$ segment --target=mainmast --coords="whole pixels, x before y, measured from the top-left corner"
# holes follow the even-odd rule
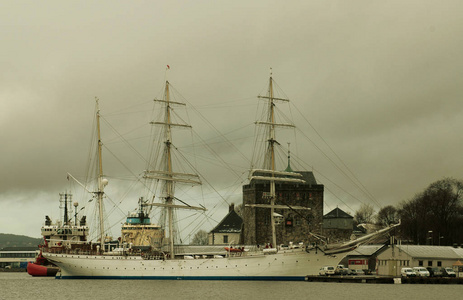
[[[173,147],[172,142],[172,127],[180,127],[191,128],[191,126],[186,124],[172,123],[172,106],[175,105],[185,106],[186,103],[170,101],[170,85],[168,80],[166,83],[164,97],[162,100],[154,99],[155,102],[163,103],[164,107],[164,118],[163,122],[150,122],[150,124],[163,126],[164,130],[164,146],[163,157],[164,161],[161,164],[162,170],[146,170],[144,177],[147,178],[161,180],[165,182],[165,188],[164,203],[152,203],[147,205],[157,206],[167,208],[169,240],[169,245],[171,258],[175,258],[174,241],[174,209],[179,208],[199,210],[206,210],[204,207],[196,207],[188,205],[178,205],[174,204],[174,199],[176,199],[174,195],[176,182],[197,185],[201,184],[200,177],[196,174],[191,174],[174,172],[172,160],[172,151]]]
[[[167,102],[165,113],[166,113],[165,119],[166,129],[166,138],[165,143],[166,159],[167,157],[166,163],[167,175],[168,179],[166,182],[166,188],[167,194],[165,199],[167,204],[168,218],[169,238],[171,253],[171,257],[174,258],[174,251],[173,217],[173,209],[172,209],[174,193],[173,192],[172,169],[172,163],[171,142],[172,138],[171,131],[171,125],[172,127],[171,118],[170,96],[169,87],[169,83],[170,82],[166,81],[165,92],[165,98]]]
[[[100,242],[100,249],[104,251],[104,242],[105,238],[104,229],[103,208],[103,204],[104,188],[107,185],[108,181],[103,178],[102,151],[102,144],[100,130],[100,120],[99,101],[96,97],[96,119],[97,123],[98,151],[98,189],[96,193],[98,201],[99,218]]]
[[[256,121],[254,124],[268,126],[267,144],[268,143],[264,161],[264,169],[257,169],[251,170],[250,180],[263,180],[270,181],[270,193],[264,193],[264,197],[270,199],[270,204],[251,204],[246,206],[251,207],[270,208],[270,215],[272,235],[272,244],[275,248],[277,244],[275,222],[274,216],[275,212],[275,208],[281,209],[285,209],[289,208],[294,209],[311,209],[306,207],[294,206],[290,207],[281,205],[275,205],[276,196],[275,183],[277,181],[287,182],[304,183],[304,180],[295,178],[287,178],[290,177],[303,177],[299,173],[279,171],[276,170],[275,155],[275,145],[279,144],[275,138],[275,131],[276,127],[283,127],[294,128],[294,124],[277,123],[275,117],[275,106],[277,101],[289,102],[289,99],[278,98],[274,96],[273,79],[271,73],[269,80],[268,96],[258,96],[258,98],[268,100],[268,110],[267,121]]]

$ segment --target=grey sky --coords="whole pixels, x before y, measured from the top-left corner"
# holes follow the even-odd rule
[[[166,65],[170,65],[169,80],[221,133],[234,132],[228,136],[246,156],[251,156],[253,126],[257,105],[256,95],[265,91],[271,66],[276,81],[293,103],[292,113],[299,128],[332,158],[333,156],[297,111],[304,115],[381,205],[394,204],[411,197],[432,182],[446,176],[461,178],[463,141],[459,130],[463,127],[463,2],[457,1],[326,1],[97,1],[0,1],[0,138],[2,142],[0,158],[0,232],[39,236],[44,216],[57,214],[58,193],[68,188],[66,172],[82,174],[88,152],[95,96],[100,97],[102,113],[123,133],[138,127],[149,130],[149,113],[143,113],[132,107],[150,108],[149,101],[158,96],[163,85]],[[316,178],[328,187],[326,210],[338,206],[351,213],[363,202],[375,204],[361,195],[310,143],[300,140],[300,145],[290,147],[320,174]],[[216,144],[215,149],[242,172],[247,165],[226,144]],[[192,124],[204,139],[212,138],[216,133],[192,116]],[[212,166],[206,172],[218,179],[221,170]],[[332,181],[359,199],[354,200],[328,181]],[[227,205],[223,203],[215,219],[221,219]],[[133,114],[117,115],[126,107],[132,108]],[[132,167],[136,160],[126,153]],[[107,170],[113,169],[110,158]],[[279,141],[286,146],[285,137]]]

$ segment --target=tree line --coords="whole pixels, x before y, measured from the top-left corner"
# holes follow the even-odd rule
[[[375,214],[374,209],[369,205],[363,204],[355,214],[355,218],[358,223],[375,223],[379,225],[384,226],[401,221],[401,225],[398,230],[397,235],[401,239],[414,244],[427,245],[459,245],[463,243],[463,203],[462,199],[463,189],[463,181],[451,178],[445,178],[431,184],[423,191],[417,194],[409,200],[402,201],[396,206],[389,205],[382,208]]]

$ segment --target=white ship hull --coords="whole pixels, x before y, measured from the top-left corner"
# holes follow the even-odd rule
[[[204,280],[304,280],[306,275],[316,275],[321,267],[328,265],[336,266],[341,258],[333,256],[325,255],[320,251],[311,250],[309,254],[303,249],[282,250],[275,254],[261,254],[220,258],[210,258],[163,260],[146,260],[139,256],[80,255],[72,254],[62,254],[44,253],[45,257],[59,266],[62,272],[56,278],[71,279],[151,279],[160,280],[167,279]]]

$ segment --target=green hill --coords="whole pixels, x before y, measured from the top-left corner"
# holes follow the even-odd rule
[[[34,238],[21,235],[7,234],[0,233],[0,249],[7,247],[31,247],[39,245],[42,241],[44,239],[40,238]]]

